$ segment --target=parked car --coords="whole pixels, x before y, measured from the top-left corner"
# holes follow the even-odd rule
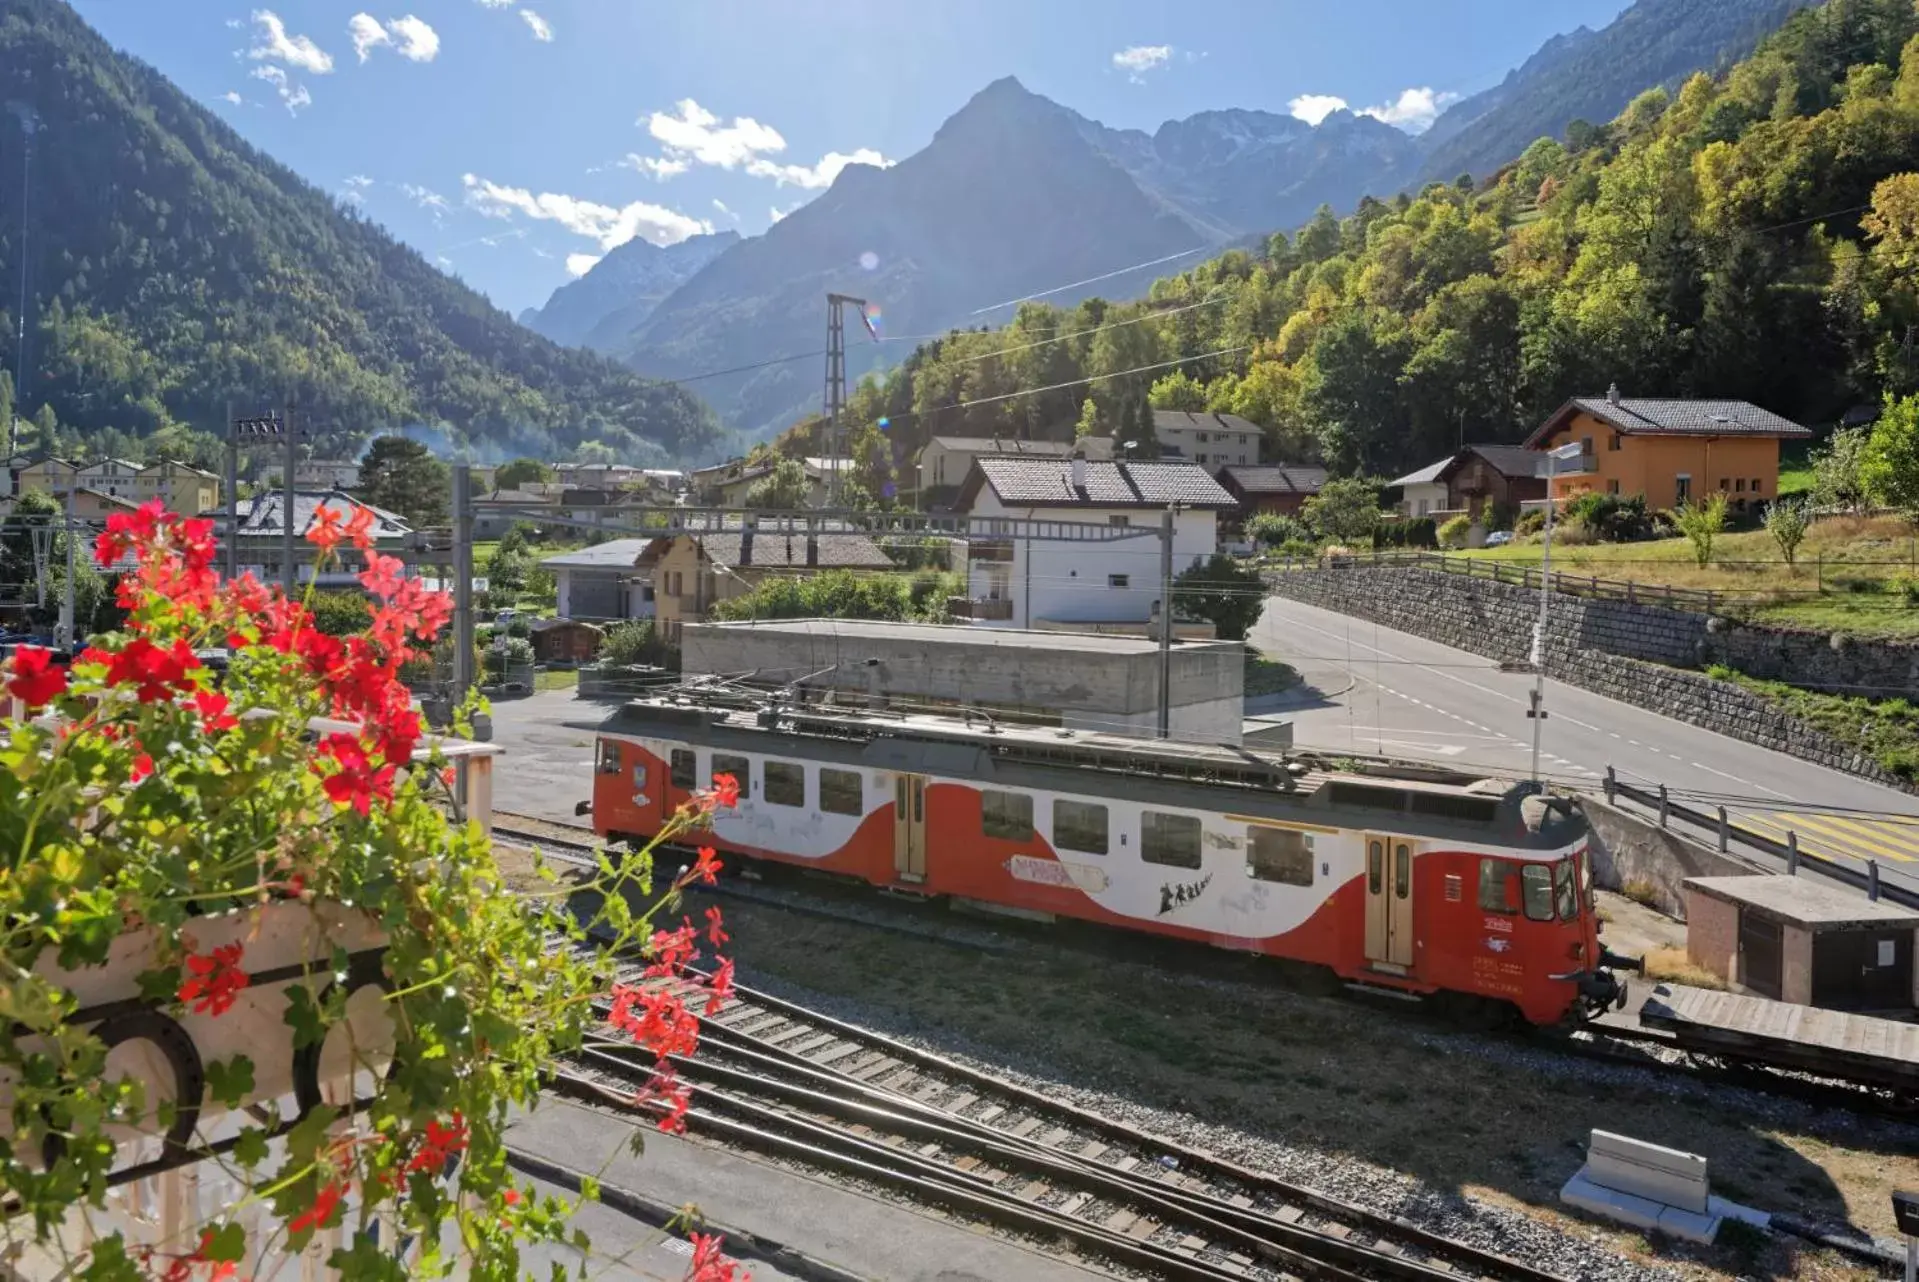
[[[1503,546],[1510,543],[1513,537],[1512,531],[1493,531],[1487,535],[1484,546],[1491,547]]]

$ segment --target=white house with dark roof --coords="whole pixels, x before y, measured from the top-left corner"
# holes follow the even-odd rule
[[[1088,437],[1076,442],[1019,439],[1010,437],[972,437],[936,435],[929,438],[918,459],[919,487],[923,490],[956,488],[964,482],[975,460],[984,457],[1063,459],[1077,451],[1092,459],[1110,459],[1112,455],[1112,438]]]
[[[1258,463],[1262,429],[1249,421],[1233,414],[1168,410],[1154,410],[1153,414],[1154,434],[1163,455],[1198,464],[1215,475],[1228,466],[1245,467]]]
[[[644,537],[614,540],[542,558],[541,565],[555,576],[558,618],[599,621],[654,618],[655,598],[650,572],[639,568],[640,557],[653,540]]]
[[[1150,624],[1161,595],[1161,525],[1165,510],[1175,506],[1174,573],[1207,560],[1218,550],[1218,517],[1236,506],[1234,498],[1202,467],[1193,462],[1110,462],[992,457],[976,459],[955,506],[977,519],[968,549],[968,612],[975,623],[1028,629],[1136,630]],[[1139,528],[1138,536],[1097,542],[1015,537],[1014,519]],[[1004,538],[993,538],[993,518],[1006,518]]]

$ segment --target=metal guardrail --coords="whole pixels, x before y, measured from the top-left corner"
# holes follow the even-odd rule
[[[1799,849],[1797,834],[1789,829],[1784,842],[1730,821],[1727,807],[1719,806],[1713,813],[1697,810],[1672,800],[1664,784],[1654,791],[1619,781],[1612,766],[1608,766],[1603,784],[1608,803],[1621,796],[1657,811],[1660,828],[1667,828],[1669,819],[1679,819],[1715,833],[1719,852],[1730,854],[1730,844],[1735,841],[1785,861],[1787,875],[1796,875],[1802,866],[1866,893],[1870,900],[1884,899],[1908,908],[1919,909],[1919,892],[1883,880],[1877,859],[1867,859],[1864,873],[1844,862]]]
[[[1751,592],[1685,588],[1573,574],[1555,568],[1550,574],[1552,590],[1563,595],[1709,613],[1734,606],[1776,604],[1788,598],[1819,598],[1825,596],[1823,558],[1801,562],[1817,571],[1818,587],[1780,587]],[[1537,590],[1545,577],[1540,569],[1529,564],[1420,550],[1374,549],[1309,558],[1286,558],[1268,575],[1303,569],[1335,569],[1369,567],[1401,567],[1427,569]],[[1843,563],[1847,569],[1868,565],[1907,566],[1905,561]],[[1719,568],[1775,564],[1770,562],[1721,562]]]

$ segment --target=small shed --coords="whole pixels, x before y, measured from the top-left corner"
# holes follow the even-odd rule
[[[604,630],[594,624],[571,619],[557,618],[536,620],[531,626],[531,641],[536,661],[543,663],[563,663],[582,664],[591,662],[596,655],[604,638]]]
[[[1805,877],[1774,875],[1690,877],[1683,884],[1686,897],[1688,954],[1692,961],[1724,979],[1738,991],[1801,1005],[1851,1011],[1906,1011],[1919,1004],[1919,989],[1915,988],[1914,950],[1919,937],[1919,912]]]

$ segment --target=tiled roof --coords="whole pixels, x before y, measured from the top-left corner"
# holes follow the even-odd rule
[[[554,568],[635,568],[641,554],[653,540],[644,538],[614,540],[542,558],[541,565]]]
[[[1389,487],[1401,487],[1410,485],[1429,484],[1436,482],[1439,476],[1454,460],[1451,455],[1423,468],[1395,479],[1387,483]]]
[[[1019,506],[1070,507],[1163,507],[1175,503],[1190,507],[1229,508],[1236,505],[1234,499],[1202,466],[1179,462],[1086,462],[1084,486],[1074,487],[1072,461],[991,457],[976,459],[973,469],[1005,504]],[[971,493],[962,493],[962,504],[970,502]],[[974,488],[969,474],[968,492]]]
[[[1233,414],[1164,410],[1153,410],[1155,431],[1178,430],[1198,430],[1243,433],[1259,435],[1261,428],[1245,419]]]
[[[522,489],[498,489],[481,495],[481,501],[533,505],[553,505],[556,501],[555,497]]]
[[[708,558],[725,566],[775,569],[792,568],[892,568],[895,564],[873,540],[863,534],[825,532],[817,535],[817,560],[809,562],[806,534],[802,531],[792,533],[768,530],[700,534],[695,536]]]
[[[997,438],[936,436],[929,438],[929,444],[935,443],[950,451],[990,455],[1048,457],[1066,457],[1073,448],[1073,443],[1060,441],[1043,441]]]
[[[1556,412],[1526,441],[1529,446],[1544,440],[1574,411],[1585,411],[1625,434],[1704,436],[1743,436],[1803,439],[1813,435],[1810,429],[1745,401],[1623,398],[1616,402],[1605,396],[1574,398]]]
[[[375,542],[401,539],[411,532],[411,526],[398,515],[358,500],[341,491],[296,491],[293,496],[293,522],[296,533],[303,535],[313,524],[315,511],[323,506],[351,515],[354,509],[363,507],[373,512],[376,519],[372,532]],[[238,524],[237,533],[243,536],[277,535],[284,531],[283,492],[273,489],[254,499],[243,499],[236,504]],[[202,515],[224,517],[227,509],[223,507]]]
[[[1467,456],[1476,455],[1501,475],[1508,478],[1529,478],[1542,476],[1544,467],[1544,458],[1541,452],[1520,446],[1469,444],[1452,460],[1455,465],[1463,463]]]
[[[1289,494],[1316,495],[1328,478],[1326,468],[1302,465],[1283,466],[1271,465],[1236,465],[1223,469],[1223,474],[1231,478],[1232,486],[1245,494]]]

